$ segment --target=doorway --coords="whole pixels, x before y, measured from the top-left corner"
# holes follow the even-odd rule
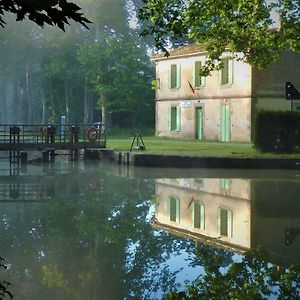
[[[201,140],[203,139],[203,111],[202,107],[197,107],[196,110],[196,139]]]
[[[222,142],[226,142],[230,141],[230,106],[228,105],[222,105],[221,108],[221,140]]]

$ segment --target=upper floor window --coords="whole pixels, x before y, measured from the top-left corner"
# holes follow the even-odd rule
[[[170,66],[169,73],[169,88],[173,89],[176,88],[180,88],[181,82],[181,69],[179,64],[173,64]]]
[[[200,61],[195,61],[194,65],[193,76],[193,86],[196,87],[200,87],[205,85],[205,77],[200,75],[201,68],[202,66],[202,62]]]
[[[233,76],[233,60],[229,58],[223,58],[222,60],[223,66],[221,70],[219,72],[219,81],[220,85],[232,84]]]

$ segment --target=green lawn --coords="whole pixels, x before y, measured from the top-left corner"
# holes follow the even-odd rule
[[[146,150],[144,153],[153,154],[167,154],[174,155],[197,156],[208,156],[253,157],[300,157],[300,153],[288,154],[284,154],[262,153],[256,150],[251,144],[245,143],[231,143],[209,142],[200,141],[193,139],[150,137],[143,138],[145,144]],[[124,151],[129,151],[132,143],[133,137],[123,138],[114,138],[107,136],[107,147],[115,150]],[[142,152],[140,151],[133,150],[136,152]]]

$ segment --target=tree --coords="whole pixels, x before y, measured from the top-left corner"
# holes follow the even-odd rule
[[[102,122],[106,123],[109,114],[112,118],[114,125],[126,127],[139,126],[142,124],[148,126],[153,124],[153,116],[154,114],[152,101],[154,92],[149,89],[154,73],[145,50],[138,43],[135,37],[126,36],[125,38],[121,35],[107,36],[102,44],[99,42],[82,46],[79,52],[79,60],[81,64],[81,68],[85,70],[87,86],[93,88],[97,95],[98,100],[97,107],[102,113]]]
[[[20,0],[0,0],[0,26],[4,27],[5,23],[2,16],[3,16],[5,12],[10,12],[16,15],[16,20],[19,21],[24,19],[27,17],[32,21],[42,27],[46,24],[57,26],[64,31],[66,24],[69,24],[69,20],[73,20],[80,23],[85,27],[87,27],[87,23],[91,22],[82,15],[79,11],[80,7],[73,3],[71,3],[66,0],[51,0],[47,1],[35,0],[28,1]]]
[[[206,275],[200,275],[193,285],[188,286],[186,291],[176,292],[169,292],[164,299],[168,300],[201,299],[267,299],[271,298],[278,299],[299,299],[300,293],[300,279],[299,266],[291,266],[287,269],[276,266],[269,263],[270,258],[267,252],[261,248],[247,251],[241,260],[242,261],[234,262],[225,270],[221,270],[222,257],[206,251],[205,255],[210,255],[206,260],[209,264],[204,264]]]
[[[14,14],[5,15],[6,26],[0,32],[0,104],[3,109],[0,112],[0,119],[2,123],[20,123],[25,124],[46,123],[50,122],[57,123],[62,115],[66,115],[68,124],[97,122],[101,120],[100,110],[107,113],[113,124],[117,126],[152,127],[154,123],[154,94],[151,88],[151,80],[154,76],[154,70],[147,53],[147,45],[138,39],[137,28],[132,28],[129,21],[131,13],[129,5],[130,0],[114,0],[110,1],[86,0],[76,0],[77,4],[83,9],[86,17],[93,22],[88,30],[79,23],[66,27],[64,32],[55,26],[46,26],[42,28],[35,23],[26,19],[22,22],[15,22]],[[143,0],[134,0],[137,4]]]
[[[278,59],[284,50],[300,51],[300,5],[298,0],[286,0],[270,1],[256,0],[252,1],[244,0],[223,0],[219,1],[211,0],[144,0],[144,5],[140,12],[140,19],[149,23],[148,27],[140,35],[154,35],[156,47],[168,54],[167,48],[170,38],[188,38],[203,46],[207,52],[207,58],[206,63],[202,71],[205,76],[213,70],[222,67],[221,56],[223,52],[228,51],[235,57],[259,68],[263,68]],[[275,26],[275,14],[280,17],[280,26]]]

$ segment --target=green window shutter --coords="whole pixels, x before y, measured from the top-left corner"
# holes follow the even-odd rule
[[[197,137],[200,141],[202,138],[202,131],[203,127],[202,129],[203,121],[203,115],[202,108],[197,108],[196,112],[197,128]]]
[[[202,230],[206,229],[205,228],[205,207],[203,203],[202,204],[198,203],[193,203],[192,212],[192,217],[193,223],[192,223],[194,228],[198,228]]]
[[[221,129],[220,127],[221,140],[222,142],[226,142],[230,141],[231,121],[231,115],[230,106],[228,105],[221,105],[221,113],[220,111],[221,118],[220,123]]]
[[[232,211],[230,210],[219,208],[218,209],[218,231],[221,236],[230,237],[232,237],[232,233],[233,215]]]
[[[176,129],[178,132],[181,131],[181,107],[178,106],[176,109]]]
[[[222,105],[221,108],[221,123],[220,121],[221,129],[221,140],[223,143],[226,139],[226,109],[224,105]]]
[[[219,236],[221,232],[221,210],[220,206],[217,210],[217,219],[218,231]]]
[[[219,85],[231,84],[232,82],[232,75],[233,67],[232,60],[228,58],[223,58],[222,61],[223,65],[222,69],[219,70]]]
[[[221,178],[221,183],[220,181],[221,185],[221,188],[224,189],[229,189],[230,187],[230,179],[226,178]]]
[[[177,210],[177,205],[178,207],[177,200],[179,200],[173,197],[169,197],[169,220],[175,222],[177,222],[178,213]]]
[[[195,77],[196,71],[196,63],[198,62],[194,62],[193,66],[192,77],[192,83],[193,87],[197,86],[195,85],[196,81],[196,75]]]
[[[193,229],[195,227],[194,223],[195,225],[195,203],[193,202],[191,206],[192,210],[192,223]]]
[[[203,230],[205,230],[205,206],[206,205],[202,204],[200,206],[200,228]]]
[[[226,125],[225,128],[225,132],[226,132],[225,136],[225,140],[226,142],[230,141],[230,122],[231,124],[230,115],[230,106],[225,106],[225,120],[226,118],[225,125]]]
[[[233,234],[233,212],[230,210],[227,211],[228,219],[228,237],[231,238],[232,238]]]
[[[233,59],[229,59],[228,64],[228,84],[232,84],[233,82]]]
[[[205,76],[201,76],[200,79],[200,86],[205,86],[206,81],[206,77]]]
[[[176,88],[180,88],[181,84],[181,66],[182,65],[178,64],[176,70]]]
[[[178,222],[179,224],[180,220],[180,201],[177,197],[176,202],[176,222]]]
[[[201,85],[201,78],[200,74],[201,66],[201,61],[196,61],[194,65],[194,86],[196,87],[200,87]]]
[[[171,84],[172,76],[172,66],[170,66],[168,73],[168,86],[170,90],[172,88]]]
[[[167,212],[169,217],[170,215],[170,207],[171,207],[170,203],[171,201],[171,197],[168,197],[167,206]]]
[[[218,72],[218,81],[219,85],[222,85],[222,70],[221,68]]]
[[[171,130],[171,122],[172,124],[171,120],[172,116],[171,106],[169,106],[168,109],[168,127],[170,132]]]

